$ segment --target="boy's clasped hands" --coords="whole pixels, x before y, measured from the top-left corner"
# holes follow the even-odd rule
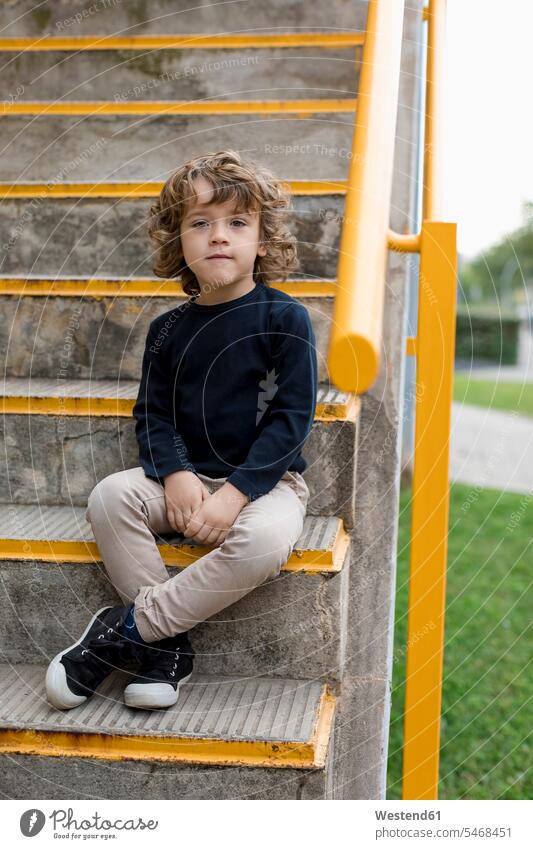
[[[181,470],[164,477],[166,509],[167,518],[172,528],[187,537],[201,543],[216,546],[222,543],[243,507],[249,502],[249,498],[227,481],[215,492],[211,494],[201,479],[191,471]]]

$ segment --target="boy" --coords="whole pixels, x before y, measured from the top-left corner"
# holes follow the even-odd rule
[[[308,313],[294,298],[267,285],[298,266],[294,238],[285,225],[290,199],[270,172],[229,150],[191,159],[168,179],[151,211],[148,231],[158,250],[153,271],[164,278],[180,277],[188,301],[151,321],[146,342],[139,393],[133,410],[141,466],[106,476],[90,493],[87,512],[107,572],[124,604],[97,611],[79,640],[52,660],[46,674],[47,699],[62,710],[82,704],[114,669],[136,660],[140,672],[124,690],[124,700],[128,706],[147,709],[164,708],[176,703],[180,684],[191,676],[194,652],[188,638],[188,630],[244,596],[265,580],[277,576],[301,534],[310,492],[301,474],[307,465],[300,452],[314,420],[317,386],[315,339]],[[154,534],[174,532],[213,548],[170,580],[157,547]]]

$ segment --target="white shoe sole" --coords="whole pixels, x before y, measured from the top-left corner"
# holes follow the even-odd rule
[[[68,686],[65,667],[60,661],[64,654],[65,654],[82,642],[96,619],[105,611],[111,608],[110,604],[102,608],[93,616],[82,635],[77,641],[68,648],[57,654],[49,664],[46,674],[45,683],[47,699],[54,707],[64,710],[71,709],[84,703],[90,697],[76,694],[70,690]]]
[[[139,683],[133,683],[127,686],[124,691],[124,701],[127,706],[136,708],[149,709],[165,708],[173,705],[178,701],[180,686],[189,680],[193,672],[180,680],[175,691],[171,685],[160,683],[147,684]]]

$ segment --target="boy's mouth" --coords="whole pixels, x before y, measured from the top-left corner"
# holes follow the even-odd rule
[[[223,254],[215,254],[207,257],[207,259],[211,259],[209,260],[216,259],[230,259],[232,258],[228,256]]]

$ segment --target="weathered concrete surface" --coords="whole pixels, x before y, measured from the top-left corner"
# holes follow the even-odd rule
[[[121,116],[92,114],[84,117],[52,115],[32,116],[2,115],[2,137],[4,149],[0,170],[1,181],[39,181],[43,182],[86,181],[94,182],[140,180],[166,180],[183,161],[198,154],[227,148],[242,149],[245,137],[248,155],[275,169],[278,177],[287,179],[345,179],[355,113],[331,113],[318,111],[311,116],[292,113],[273,113],[153,116]],[[332,135],[337,140],[334,149],[342,151],[338,157],[330,152]],[[39,136],[30,130],[35,120],[39,121]],[[302,155],[302,144],[307,152]]]
[[[329,680],[332,685],[340,680],[344,660],[341,636],[341,625],[347,602],[349,557],[347,552],[343,570],[333,574],[284,573],[254,589],[243,598],[191,630],[190,637],[196,653],[195,671],[201,673],[298,678]],[[94,612],[107,604],[122,604],[101,563],[86,564],[48,563],[37,560],[22,561],[0,561],[0,607],[5,613],[0,619],[0,655],[5,663],[46,663],[57,653],[77,640]],[[169,577],[178,574],[179,569],[169,568]]]
[[[358,419],[354,421],[325,423],[315,423],[302,452],[308,464],[303,476],[308,484],[311,495],[307,509],[309,515],[339,516],[342,520],[347,531],[354,527],[354,495],[356,482],[357,462]]]
[[[356,494],[356,517],[353,531],[348,616],[348,640],[345,689],[340,710],[345,720],[342,725],[342,751],[350,753],[335,763],[335,785],[344,789],[335,798],[375,799],[385,798],[390,706],[390,683],[392,678],[396,560],[402,409],[406,283],[411,256],[390,253],[389,257],[384,316],[383,343],[379,378],[371,390],[362,397]],[[416,190],[418,117],[417,90],[420,78],[421,0],[415,0],[407,5],[404,29],[395,158],[391,226],[398,232],[415,231],[414,215]],[[368,689],[360,688],[360,681],[368,681]]]
[[[92,35],[96,33],[113,33],[117,35],[176,34],[198,33],[211,34],[241,32],[243,28],[243,9],[241,4],[214,5],[206,0],[193,4],[186,0],[137,0],[133,3],[108,2],[95,5],[94,12],[88,13],[86,0],[45,0],[36,6],[34,0],[17,0],[16,5],[12,2],[5,2],[0,9],[0,22],[5,37],[32,35]],[[267,4],[259,0],[246,0],[246,30],[268,33],[299,31],[308,29],[330,30],[334,20],[335,30],[353,30],[364,29],[366,18],[366,3],[361,0],[350,2],[335,0],[327,4],[315,4],[302,0],[272,0]]]
[[[169,100],[202,101],[208,98],[228,100],[289,100],[354,97],[357,90],[361,48],[354,47],[326,49],[312,46],[287,48],[191,49],[186,46],[180,49],[152,50],[112,50],[38,53],[27,51],[16,54],[3,72],[4,91],[14,92],[23,86],[18,102],[39,100],[61,101],[77,101],[90,100],[119,102]],[[350,75],[345,72],[348,62],[356,72]]]
[[[366,677],[354,678],[344,677],[342,684],[342,691],[337,701],[337,710],[335,716],[335,750],[333,799],[379,799],[384,798],[381,791],[382,783],[383,760],[387,760],[388,748],[379,723],[376,722],[376,717],[385,717],[388,724],[390,713],[390,681],[386,678],[381,678],[376,675],[370,675]]]
[[[0,485],[5,502],[85,505],[89,494],[97,482],[111,473],[139,465],[134,418],[91,417],[34,415],[4,415],[0,424],[0,437],[4,439],[5,451],[0,468]],[[347,528],[353,527],[353,491],[355,479],[357,426],[355,421],[324,422],[316,421],[302,452],[308,464],[304,474],[311,492],[308,515],[337,516],[343,519]]]
[[[184,298],[155,297],[115,298],[42,297],[18,296],[0,296],[0,304],[4,319],[0,326],[0,349],[5,352],[3,372],[6,377],[50,378],[61,373],[63,378],[140,380],[142,360],[148,326],[155,317],[184,303]],[[318,383],[328,382],[327,351],[330,329],[333,297],[322,297],[297,298],[309,312],[317,345]]]
[[[145,230],[151,199],[68,199],[50,198],[46,196],[42,198],[13,200],[3,200],[0,206],[0,262],[3,275],[41,275],[47,277],[153,277],[152,248]],[[314,279],[336,279],[340,228],[344,199],[342,195],[294,196],[289,225],[296,238],[301,266],[295,278]],[[143,179],[158,179],[157,175],[149,177],[145,174]]]
[[[179,765],[161,762],[146,762],[130,760],[104,761],[94,759],[51,757],[11,754],[0,756],[1,771],[0,790],[4,799],[163,799],[189,800],[194,799],[256,799],[303,800],[332,798],[331,750],[325,768],[306,770],[225,766]]]

